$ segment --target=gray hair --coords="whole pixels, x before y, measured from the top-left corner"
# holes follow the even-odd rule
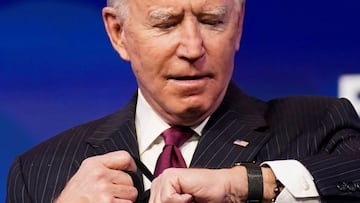
[[[110,7],[115,8],[117,11],[117,17],[123,20],[126,19],[126,18],[128,14],[128,0],[107,0],[107,6]]]
[[[128,0],[107,0],[107,6],[115,8],[118,12],[117,13],[117,17],[123,20],[125,20],[127,18],[128,12]],[[240,0],[238,1],[242,3],[246,1],[244,0]]]

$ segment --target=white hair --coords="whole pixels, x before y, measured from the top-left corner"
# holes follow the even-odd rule
[[[118,11],[117,16],[121,19],[125,20],[128,14],[128,0],[107,0],[107,5],[108,7],[112,7],[116,9]]]
[[[127,18],[128,12],[128,0],[107,0],[107,6],[115,8],[118,12],[117,14],[119,18],[123,20]],[[245,2],[245,0],[239,0],[240,4],[241,3]]]

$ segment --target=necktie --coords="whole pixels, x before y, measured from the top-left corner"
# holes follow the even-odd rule
[[[188,127],[178,126],[173,126],[162,133],[165,143],[165,145],[162,152],[159,156],[156,166],[154,174],[155,176],[156,177],[162,173],[165,169],[173,167],[174,168],[185,168],[186,164],[184,159],[179,148],[180,147],[193,135],[193,131]]]

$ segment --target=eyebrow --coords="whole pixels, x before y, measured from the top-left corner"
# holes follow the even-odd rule
[[[174,9],[172,8],[160,8],[162,9],[157,9],[150,12],[149,15],[150,19],[153,20],[161,21],[165,21],[169,19],[174,16]]]
[[[149,12],[149,17],[151,21],[157,21],[164,22],[176,16],[178,16],[177,15],[174,8],[168,7],[170,8],[158,8],[153,10]],[[200,16],[204,16],[208,15],[215,16],[225,16],[227,12],[227,7],[223,6],[224,7],[218,7],[209,9],[205,9],[198,15]]]
[[[226,14],[227,10],[227,8],[225,7],[218,7],[216,8],[210,9],[206,9],[202,12],[200,12],[204,15],[209,15],[220,16],[224,16]]]

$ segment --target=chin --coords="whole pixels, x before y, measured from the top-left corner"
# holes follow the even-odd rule
[[[202,108],[199,106],[196,107],[192,106],[193,107],[189,107],[178,113],[176,117],[176,121],[177,125],[182,125],[191,126],[196,125],[203,121],[205,118],[209,116],[211,112],[207,109]]]

